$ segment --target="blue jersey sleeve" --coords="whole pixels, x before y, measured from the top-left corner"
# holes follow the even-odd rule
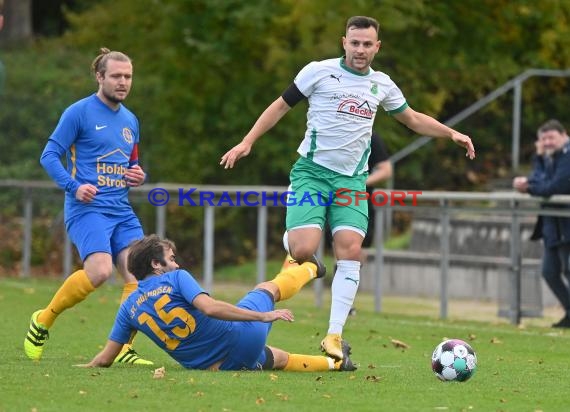
[[[66,169],[62,166],[61,158],[65,152],[65,151],[59,144],[52,140],[49,140],[41,156],[40,161],[41,164],[48,174],[57,185],[68,193],[75,194],[80,185],[77,181],[73,179]]]
[[[116,342],[125,344],[129,342],[132,332],[134,331],[129,321],[130,317],[126,305],[122,304],[119,309],[109,337],[109,340]]]
[[[61,161],[62,156],[69,150],[75,141],[80,131],[80,109],[76,106],[70,106],[62,115],[56,128],[50,137],[41,155],[40,162],[48,174],[56,183],[61,188],[67,192],[75,194],[80,185],[70,174],[64,167]]]
[[[186,301],[191,304],[198,294],[207,293],[198,283],[190,273],[185,270],[179,270],[177,273],[178,289]]]

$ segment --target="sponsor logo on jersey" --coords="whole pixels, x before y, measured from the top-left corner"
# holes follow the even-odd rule
[[[102,156],[97,158],[96,170],[97,174],[97,186],[102,187],[126,188],[126,182],[123,177],[127,170],[127,167],[123,166],[123,164],[128,164],[129,156],[120,149],[116,149]]]
[[[342,100],[337,109],[337,113],[340,113],[358,118],[361,118],[369,120],[373,118],[374,114],[370,107],[368,101],[361,102],[357,100],[353,99]]]

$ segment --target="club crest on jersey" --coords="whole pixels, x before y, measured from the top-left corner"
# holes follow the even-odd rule
[[[125,128],[122,129],[122,134],[125,140],[128,144],[131,144],[133,141],[133,137],[132,133],[130,129],[125,127]]]
[[[376,83],[372,82],[372,85],[370,89],[371,93],[375,95],[378,93],[378,85]]]
[[[370,107],[368,101],[361,102],[357,100],[353,99],[347,99],[340,103],[337,109],[337,113],[345,115],[349,115],[353,118],[372,119],[373,117],[373,112]]]

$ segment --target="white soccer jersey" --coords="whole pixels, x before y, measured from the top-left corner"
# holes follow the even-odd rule
[[[298,149],[298,153],[320,165],[342,174],[350,176],[364,173],[367,169],[367,162],[370,150],[370,141],[374,119],[379,106],[389,113],[399,113],[407,107],[406,100],[401,91],[388,75],[371,69],[367,75],[361,74],[344,65],[344,57],[308,63],[297,75],[294,82],[302,94],[308,98],[309,104],[307,115],[307,128],[305,136]]]

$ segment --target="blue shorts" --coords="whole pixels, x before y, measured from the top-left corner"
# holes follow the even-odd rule
[[[239,329],[240,334],[237,342],[224,361],[220,366],[219,370],[259,370],[266,360],[265,348],[267,337],[270,331],[272,324],[271,322],[247,321],[249,322],[235,322],[235,327]],[[274,302],[272,296],[268,291],[261,289],[257,289],[250,292],[235,305],[239,307],[259,312],[265,312],[274,310]]]
[[[111,254],[114,263],[119,253],[134,241],[144,237],[143,229],[139,220],[134,213],[130,213],[123,216],[118,216],[95,212],[90,212],[70,218],[66,223],[66,230],[71,240],[77,248],[80,256],[83,262],[90,255],[97,252],[101,252]]]

